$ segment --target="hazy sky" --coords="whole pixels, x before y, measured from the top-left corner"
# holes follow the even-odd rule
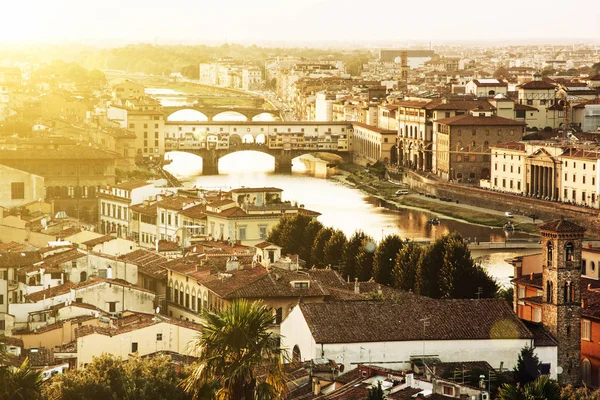
[[[410,41],[509,41],[533,39],[557,40],[582,39],[600,42],[600,10],[598,0],[504,0],[500,2],[486,2],[482,0],[433,0],[419,1],[397,0],[182,0],[1,0],[3,17],[0,23],[0,43],[76,41],[98,43],[155,42],[241,42],[245,43],[335,41],[343,42],[396,41],[401,44]]]

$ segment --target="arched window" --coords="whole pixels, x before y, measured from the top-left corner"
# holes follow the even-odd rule
[[[546,285],[546,302],[548,303],[552,303],[552,296],[553,286],[552,282],[548,281]]]
[[[552,265],[553,261],[553,243],[550,241],[548,241],[547,244],[547,262],[548,266]]]
[[[80,282],[85,282],[87,279],[87,275],[86,271],[82,271],[80,274]]]
[[[572,242],[570,242],[565,245],[565,253],[566,261],[568,262],[573,261],[574,257],[574,246]]]
[[[590,362],[587,358],[581,361],[581,378],[584,383],[588,386],[592,385],[591,384],[591,364]]]
[[[564,283],[563,292],[563,298],[565,303],[571,303],[572,299],[571,298],[571,284],[570,282],[566,282]]]
[[[300,362],[302,361],[301,357],[301,353],[298,345],[293,346],[292,362]]]

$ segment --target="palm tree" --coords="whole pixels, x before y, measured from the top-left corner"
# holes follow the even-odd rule
[[[198,365],[184,384],[184,388],[193,395],[195,399],[204,399],[215,398],[219,400],[268,400],[278,398],[287,391],[284,371],[282,367],[282,355],[279,344],[279,335],[267,331],[273,323],[273,311],[261,302],[250,303],[246,300],[238,300],[220,312],[203,311],[203,329],[201,335],[190,344],[192,352],[199,357]]]
[[[528,383],[524,386],[516,385],[508,385],[506,384],[499,388],[497,399],[502,400],[561,400],[561,389],[557,382],[550,379],[548,375],[541,375],[535,380]]]
[[[27,358],[18,368],[7,365],[0,365],[0,400],[35,400],[41,398],[41,387],[42,383],[41,374],[37,371],[33,370],[30,365]]]

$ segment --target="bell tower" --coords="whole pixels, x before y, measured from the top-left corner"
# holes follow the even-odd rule
[[[581,295],[581,261],[582,245],[585,229],[567,220],[562,219],[545,224],[540,227],[543,249],[543,291],[542,324],[552,333],[558,344],[558,366],[551,366],[558,372],[558,380],[561,385],[572,384],[576,385],[580,384],[580,351]]]

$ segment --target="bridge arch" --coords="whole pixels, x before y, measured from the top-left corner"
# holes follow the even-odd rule
[[[253,135],[249,133],[243,135],[242,139],[242,143],[255,143],[255,139]]]
[[[275,112],[263,112],[252,116],[251,121],[263,122],[268,121],[274,121],[281,120],[279,114]]]
[[[258,144],[265,144],[266,142],[266,137],[264,133],[261,133],[257,135],[256,136],[254,139],[254,142]]]
[[[175,111],[167,116],[167,121],[190,121],[194,122],[198,121],[201,122],[210,121],[207,115],[196,109],[190,108],[179,109],[179,110]]]
[[[233,121],[240,121],[244,122],[248,121],[248,117],[245,115],[237,111],[233,111],[229,110],[230,111],[224,111],[214,115],[212,119],[212,120],[217,122],[222,121],[230,122]]]

